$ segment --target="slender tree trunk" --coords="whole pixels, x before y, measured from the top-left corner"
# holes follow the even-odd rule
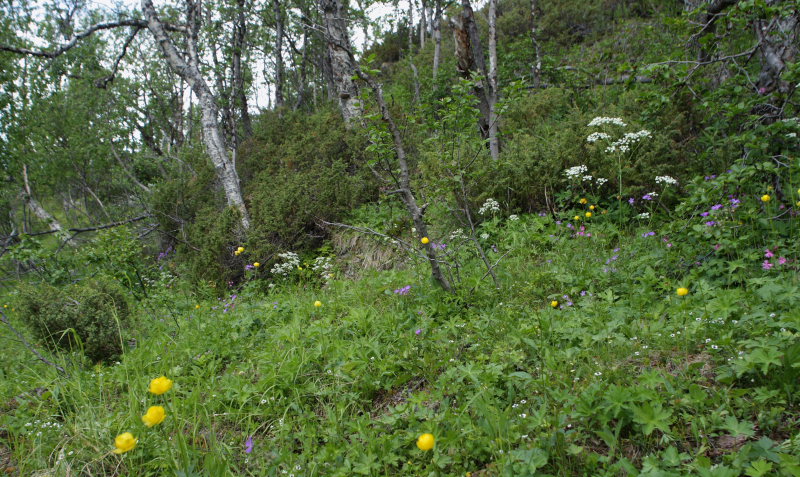
[[[414,14],[413,16],[414,8],[414,0],[409,0],[408,17],[408,50],[410,55],[413,51],[414,24]]]
[[[245,137],[251,136],[253,132],[252,125],[252,121],[249,112],[246,92],[242,59],[247,47],[247,30],[246,7],[245,0],[237,0],[237,12],[233,36],[232,68],[233,78],[233,99],[236,109],[238,109],[243,131]]]
[[[381,113],[381,118],[386,124],[392,137],[396,156],[400,171],[397,180],[398,192],[411,218],[419,238],[428,237],[427,225],[424,219],[424,207],[419,206],[411,186],[410,171],[400,131],[394,121],[384,97],[381,85],[359,71],[361,78],[367,82],[374,93]],[[447,291],[452,292],[452,286],[442,272],[433,244],[429,242],[424,247],[434,280],[438,283]]]
[[[352,53],[346,19],[346,10],[341,0],[321,0],[321,5],[324,17],[326,42],[331,64],[332,78],[342,114],[347,128],[352,128],[362,116],[362,109],[358,99],[358,89],[353,77],[355,73],[355,67],[351,58]]]
[[[46,224],[51,231],[60,232],[64,230],[64,228],[56,218],[44,209],[41,205],[33,196],[28,178],[27,170],[27,166],[23,164],[23,188],[20,194],[24,202],[38,218]]]
[[[309,31],[307,26],[311,21],[306,11],[302,11],[303,15],[302,19],[303,23],[303,43],[300,68],[300,79],[298,87],[298,94],[296,102],[293,109],[297,110],[304,106],[306,100],[308,85],[307,75]]]
[[[538,4],[538,0],[531,0],[530,6],[531,14],[531,27],[530,25],[532,43],[534,52],[534,60],[532,64],[532,78],[534,87],[538,87],[540,83],[541,79],[542,57],[540,44],[538,40],[538,21],[539,17]]]
[[[272,0],[273,11],[275,18],[275,28],[276,32],[275,45],[275,62],[276,66],[275,79],[275,109],[281,109],[285,103],[284,94],[284,86],[285,76],[283,54],[284,21],[282,8],[280,0]]]
[[[419,37],[420,49],[424,49],[427,31],[427,21],[426,2],[425,0],[421,0],[421,12]]]
[[[222,186],[228,205],[237,209],[240,214],[242,231],[249,229],[249,216],[241,193],[239,177],[228,155],[224,139],[218,121],[218,107],[214,96],[199,70],[199,60],[197,50],[197,32],[199,28],[199,3],[188,0],[187,19],[189,33],[186,38],[187,50],[185,56],[180,53],[166,31],[158,16],[152,0],[142,0],[142,8],[148,27],[166,60],[175,73],[187,82],[197,97],[202,116],[203,137],[208,154],[215,168],[216,176]]]
[[[498,99],[498,82],[497,59],[497,33],[496,28],[497,6],[497,0],[489,0],[489,13],[488,17],[489,29],[489,64],[488,79],[489,87],[487,93],[487,98],[490,110],[489,121],[489,139],[490,153],[493,160],[498,160],[500,149],[498,134],[498,118],[496,110]]]
[[[433,21],[434,56],[433,61],[433,79],[436,80],[437,78],[441,55],[441,32],[442,10],[442,0],[435,0],[435,9]]]

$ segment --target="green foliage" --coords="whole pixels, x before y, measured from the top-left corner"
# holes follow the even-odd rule
[[[122,350],[121,340],[123,331],[129,327],[129,308],[126,297],[120,288],[107,279],[99,278],[63,287],[40,284],[35,286],[27,285],[20,287],[18,301],[19,312],[33,333],[41,342],[50,347],[71,350],[81,350],[91,361],[110,361],[118,358]]]

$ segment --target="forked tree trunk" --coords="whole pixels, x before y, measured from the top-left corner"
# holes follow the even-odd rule
[[[160,50],[173,71],[188,84],[197,97],[202,117],[203,139],[209,156],[214,166],[217,179],[223,188],[228,205],[240,212],[242,231],[247,231],[250,225],[249,216],[241,193],[239,177],[232,162],[229,157],[217,117],[219,112],[215,97],[199,71],[199,60],[197,50],[197,36],[199,17],[199,3],[187,0],[187,26],[189,33],[186,38],[187,50],[184,55],[179,52],[172,39],[168,36],[151,0],[142,0],[142,8],[149,30],[153,35]]]
[[[321,0],[321,5],[324,17],[326,42],[331,64],[331,76],[344,120],[348,128],[352,128],[362,117],[362,110],[358,97],[358,89],[353,77],[355,70],[351,57],[351,48],[346,19],[346,9],[341,0]]]

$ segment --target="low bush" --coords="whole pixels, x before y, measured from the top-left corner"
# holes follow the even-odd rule
[[[98,279],[87,282],[61,287],[42,284],[38,285],[27,285],[20,288],[19,295],[19,311],[36,337],[50,348],[73,350],[79,348],[93,361],[108,361],[116,358],[121,354],[120,330],[126,328],[130,314],[128,304],[121,288],[112,282]]]

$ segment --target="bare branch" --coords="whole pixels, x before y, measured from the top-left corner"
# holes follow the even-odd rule
[[[144,27],[138,26],[140,27],[135,27],[124,43],[122,50],[115,60],[111,73],[107,76],[96,81],[95,86],[102,89],[105,89],[109,83],[113,81],[118,70],[119,64],[124,57],[129,46],[136,36]]]

